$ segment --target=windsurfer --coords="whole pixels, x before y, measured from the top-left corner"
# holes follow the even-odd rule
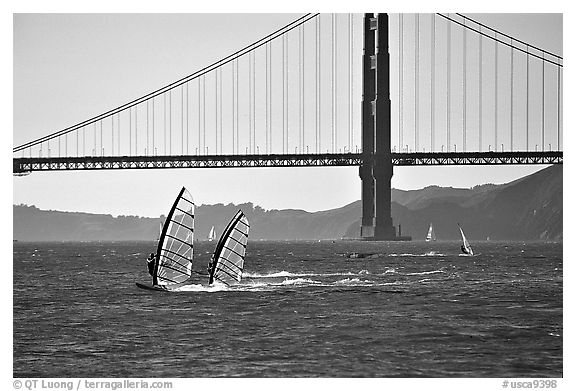
[[[461,251],[465,254],[469,254],[467,250],[464,245],[461,245]]]
[[[154,253],[151,253],[149,257],[147,259],[147,264],[148,270],[150,275],[153,275],[154,271],[154,267],[155,255]]]
[[[213,255],[212,255],[207,268],[208,275],[210,275],[211,270],[213,265]]]

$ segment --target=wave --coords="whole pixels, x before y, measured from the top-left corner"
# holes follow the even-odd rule
[[[289,277],[296,276],[296,274],[286,271],[279,271],[281,272],[269,273],[265,274],[255,273],[245,272],[243,273],[243,277],[252,278],[268,278],[285,277]]]
[[[445,256],[445,254],[438,252],[434,251],[431,251],[420,254],[406,253],[396,254],[398,253],[391,253],[387,255],[390,257],[436,257]]]
[[[409,273],[404,274],[406,275],[425,275],[439,273],[445,273],[445,271],[443,270],[436,270],[432,271],[419,272]]]
[[[322,284],[321,282],[309,279],[299,278],[295,278],[297,279],[287,279],[280,283],[279,285],[294,285],[313,284]]]
[[[334,282],[336,283],[334,284],[349,285],[368,284],[374,284],[374,281],[368,280],[361,280],[358,278],[347,278],[345,279]]]
[[[284,270],[279,272],[265,273],[256,273],[244,272],[243,275],[244,278],[269,278],[292,277],[304,277],[343,276],[351,276],[359,274],[366,274],[370,272],[363,270],[358,273],[349,272],[335,273],[316,273],[300,272],[294,273]]]
[[[231,287],[224,284],[218,283],[220,282],[216,282],[212,285],[192,284],[179,287],[172,290],[174,292],[212,292],[225,291],[230,290]]]

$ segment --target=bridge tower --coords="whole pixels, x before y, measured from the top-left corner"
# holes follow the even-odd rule
[[[364,17],[363,89],[362,108],[362,130],[363,162],[360,168],[360,174],[362,185],[362,208],[361,237],[367,240],[404,240],[408,239],[396,235],[396,230],[393,224],[391,214],[391,180],[393,173],[393,168],[390,144],[391,136],[390,66],[390,62],[388,38],[389,23],[388,14],[378,14],[376,19],[372,13],[367,13]]]

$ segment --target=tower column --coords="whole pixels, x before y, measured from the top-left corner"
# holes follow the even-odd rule
[[[375,227],[374,240],[393,240],[397,238],[391,215],[391,181],[393,173],[393,168],[390,144],[391,144],[391,116],[390,83],[389,77],[390,71],[389,40],[389,15],[381,12],[378,16],[376,65],[375,127],[375,165],[373,170],[375,182]]]
[[[375,185],[374,190],[376,202],[374,225],[374,240],[396,240],[396,230],[392,222],[391,194],[392,188],[392,177],[393,173],[392,156],[390,149],[391,124],[390,113],[390,55],[388,47],[388,14],[378,14],[378,20],[376,62],[376,87],[375,120],[376,124],[375,135],[375,156],[374,175]]]
[[[373,21],[374,17],[374,13],[366,13],[364,16],[364,41],[363,64],[363,86],[361,127],[362,125],[362,164],[359,171],[362,187],[362,213],[361,230],[360,234],[362,238],[372,238],[374,235],[374,215],[375,209],[374,186],[373,168],[374,164],[373,158],[374,154],[374,126],[373,103],[375,96],[376,70],[374,66],[375,57],[375,37]]]

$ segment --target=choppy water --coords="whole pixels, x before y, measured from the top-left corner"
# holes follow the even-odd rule
[[[14,368],[14,377],[209,377],[216,376],[267,377],[562,377],[562,286],[562,244],[492,242],[472,243],[479,256],[458,257],[459,243],[271,242],[249,242],[244,279],[240,286],[210,288],[196,285],[175,293],[152,292],[139,289],[133,283],[150,281],[146,268],[146,255],[154,250],[154,243],[14,243]],[[196,246],[197,269],[205,268],[214,244],[202,243]],[[379,253],[371,258],[350,259],[343,255],[352,252]]]

